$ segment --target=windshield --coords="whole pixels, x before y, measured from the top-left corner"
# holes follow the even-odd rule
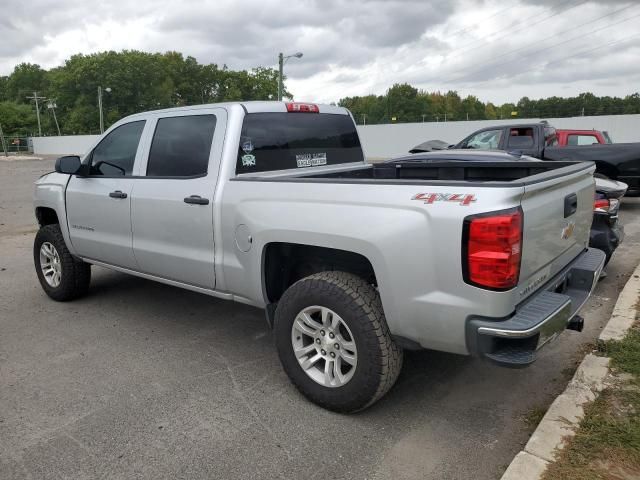
[[[364,157],[354,122],[349,115],[286,112],[288,113],[254,113],[246,115],[243,124],[238,152],[236,173],[253,173],[278,170],[338,164],[363,161]]]

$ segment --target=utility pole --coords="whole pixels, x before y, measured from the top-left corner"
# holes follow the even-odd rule
[[[469,121],[469,115],[467,111],[466,116],[466,120]]]
[[[40,117],[38,100],[46,100],[46,97],[40,97],[37,95],[37,91],[34,91],[32,97],[27,96],[26,98],[35,101],[36,110],[37,116],[38,128],[39,136],[42,136],[41,129],[41,124]]]
[[[362,115],[363,119],[363,125],[366,125],[366,114],[363,113]]]
[[[55,109],[57,105],[54,100],[49,100],[47,107],[52,111],[58,134],[58,136],[61,136],[60,130],[55,111]]]
[[[445,111],[444,116],[444,122],[447,122],[447,114]]]
[[[422,123],[425,123],[425,120],[426,114],[422,114]]]
[[[5,157],[9,157],[8,156],[7,148],[3,132],[1,125],[0,126],[0,139],[5,156]]]
[[[581,116],[583,116],[584,118],[585,109],[583,106],[582,109]]]
[[[283,79],[283,75],[284,57],[282,52],[280,52],[278,56],[279,64],[278,88],[278,101],[282,101]]]

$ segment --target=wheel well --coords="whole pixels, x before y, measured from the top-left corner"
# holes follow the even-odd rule
[[[59,222],[57,214],[52,208],[42,207],[37,207],[35,211],[37,220],[40,226],[44,226],[52,224],[58,224]]]
[[[337,270],[352,273],[359,276],[373,285],[377,285],[374,270],[368,259],[362,255],[348,251],[307,245],[277,242],[268,244],[265,248],[263,259],[263,284],[268,302],[272,304],[276,303],[289,286],[301,279],[317,272]]]

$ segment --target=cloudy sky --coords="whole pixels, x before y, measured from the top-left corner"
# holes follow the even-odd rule
[[[199,62],[225,64],[234,69],[277,65],[277,52],[304,52],[304,57],[287,62],[288,88],[298,100],[334,101],[345,96],[383,93],[392,83],[405,82],[430,91],[456,89],[463,95],[472,94],[487,102],[517,101],[520,97],[569,96],[588,90],[601,95],[623,96],[640,90],[640,1],[616,0],[387,0],[200,0],[196,1],[154,0],[2,0],[4,14],[0,19],[0,75],[9,74],[17,62],[32,62],[48,68],[59,65],[72,54],[125,49],[152,51],[176,50],[197,58]]]

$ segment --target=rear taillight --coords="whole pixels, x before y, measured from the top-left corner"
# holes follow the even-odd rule
[[[523,218],[522,210],[518,208],[511,210],[468,217],[465,219],[463,235],[463,274],[466,282],[479,287],[495,290],[507,290],[516,286],[519,278],[522,248]]]
[[[600,198],[602,199],[595,199],[594,204],[594,212],[608,213],[610,208],[610,203],[609,199],[605,198]]]
[[[300,112],[315,113],[319,113],[319,108],[317,104],[306,103],[293,102],[289,103],[286,103],[287,111],[290,112]]]

